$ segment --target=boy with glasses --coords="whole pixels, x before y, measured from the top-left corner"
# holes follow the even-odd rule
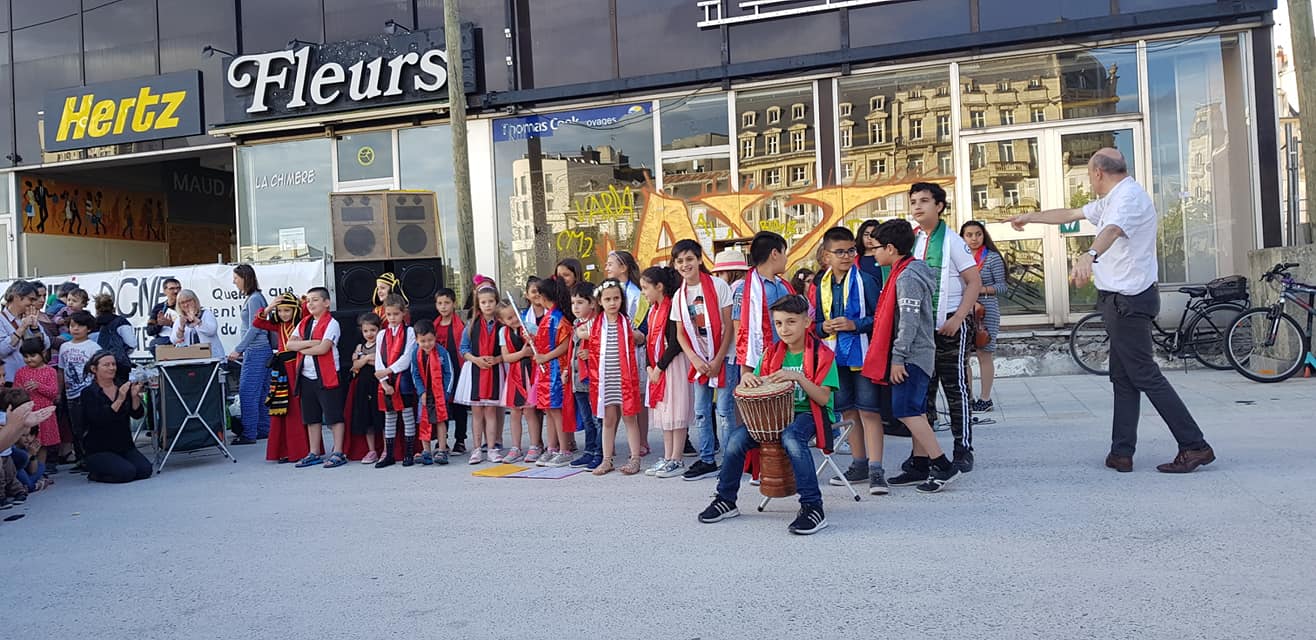
[[[826,270],[819,281],[812,298],[814,331],[835,353],[839,384],[834,400],[835,410],[862,430],[862,435],[851,438],[852,462],[844,477],[851,482],[870,481],[870,495],[886,495],[889,491],[882,466],[883,435],[879,395],[876,385],[860,373],[868,350],[874,312],[880,288],[874,279],[856,266],[857,250],[853,233],[846,227],[833,227],[824,234],[822,260]]]

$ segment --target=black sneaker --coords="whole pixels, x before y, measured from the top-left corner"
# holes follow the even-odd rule
[[[925,471],[912,470],[914,471],[905,471],[898,475],[891,478],[887,481],[889,486],[894,486],[898,487],[919,485],[928,480],[929,473]]]
[[[691,442],[687,439],[685,443],[683,453],[683,457],[694,457],[698,455],[698,451],[694,448]]]
[[[901,471],[908,473],[915,473],[919,471],[915,466],[914,462],[914,458],[912,454],[904,460],[901,465]]]
[[[243,436],[239,436],[234,438],[230,441],[230,445],[248,445],[257,444],[258,441],[255,439],[247,438]]]
[[[976,413],[983,412],[991,412],[994,407],[993,401],[989,400],[980,400],[974,400],[971,406],[972,411]]]
[[[802,506],[795,520],[789,525],[788,529],[791,533],[799,535],[811,535],[827,527],[825,516],[821,504],[817,505],[806,505]]]
[[[870,495],[889,495],[890,489],[883,472],[877,472],[870,475],[869,484],[869,491]]]
[[[27,494],[23,494],[21,495],[15,496],[9,499],[14,505],[20,505],[25,504],[28,498]]]
[[[467,449],[463,441],[457,441],[452,448],[452,454],[461,454],[466,453]]]
[[[917,485],[916,490],[922,493],[934,493],[940,491],[961,475],[961,471],[953,464],[948,469],[944,470],[931,469],[928,478],[924,483]]]
[[[705,477],[718,474],[719,469],[718,465],[707,463],[701,460],[697,460],[692,464],[682,476],[684,480],[689,481],[699,480]]]
[[[698,520],[702,523],[713,523],[738,516],[739,512],[735,503],[724,500],[720,498],[715,498],[711,504],[703,511],[698,516]]]
[[[867,468],[862,468],[851,465],[843,474],[846,481],[852,484],[857,483],[861,483],[868,479],[869,474]],[[833,486],[845,486],[847,483],[834,476],[829,479],[829,484]]]
[[[972,451],[958,451],[954,453],[953,465],[960,473],[968,473],[972,471],[974,467],[974,457]]]

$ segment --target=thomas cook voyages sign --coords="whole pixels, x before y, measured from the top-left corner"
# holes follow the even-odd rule
[[[393,35],[383,35],[364,40],[301,46],[280,51],[237,56],[228,60],[225,78],[225,118],[228,124],[427,101],[446,101],[448,53],[444,49],[441,29]],[[473,27],[464,24],[462,31],[463,60],[467,93],[477,91]]]

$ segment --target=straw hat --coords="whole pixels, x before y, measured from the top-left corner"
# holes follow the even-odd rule
[[[715,258],[715,265],[712,271],[715,273],[727,271],[747,271],[749,268],[744,255],[741,251],[734,249],[725,249],[717,254]]]

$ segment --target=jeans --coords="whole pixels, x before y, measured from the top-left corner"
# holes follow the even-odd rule
[[[725,386],[716,390],[716,407],[718,442],[726,443],[730,434],[738,427],[743,425],[739,422],[734,403],[734,390],[739,384],[741,377],[740,365],[728,365],[725,380]]]
[[[695,420],[691,430],[691,439],[698,452],[699,459],[708,464],[716,464],[715,451],[714,422],[716,418],[715,409],[715,389],[703,384],[692,383],[693,389],[692,398],[694,405]]]
[[[240,372],[239,391],[243,437],[250,439],[261,437],[268,437],[270,429],[270,418],[265,401],[269,391],[270,376],[268,365],[273,353],[268,344],[259,340],[244,352]]]
[[[597,418],[593,415],[593,411],[588,392],[574,392],[575,399],[577,428],[583,428],[585,433],[584,454],[589,455],[602,455],[601,432],[601,418]]]
[[[1183,402],[1154,361],[1151,334],[1152,321],[1160,311],[1160,301],[1158,288],[1154,285],[1132,297],[1109,292],[1099,292],[1098,307],[1110,339],[1109,377],[1113,386],[1114,403],[1111,454],[1132,457],[1136,447],[1141,395],[1145,393],[1176,439],[1180,451],[1204,449],[1208,446],[1199,427]]]
[[[44,463],[38,463],[35,474],[29,474],[26,469],[31,459],[29,454],[26,449],[15,446],[12,450],[12,459],[16,469],[16,478],[20,483],[24,485],[29,492],[35,491],[35,486],[37,481],[44,476],[45,468]]]
[[[781,443],[790,460],[796,483],[800,505],[822,505],[822,499],[809,442],[817,433],[812,413],[800,413],[781,435]],[[735,503],[743,473],[745,457],[748,452],[761,446],[749,434],[747,428],[739,427],[732,433],[729,441],[724,441],[724,463],[719,473],[717,497]]]

